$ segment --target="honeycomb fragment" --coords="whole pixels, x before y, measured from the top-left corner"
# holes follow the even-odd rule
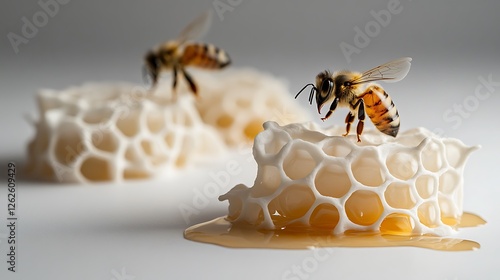
[[[330,231],[334,234],[363,231],[378,232],[383,234],[402,235],[427,234],[444,235],[452,233],[462,214],[463,169],[470,153],[479,147],[468,147],[456,139],[441,139],[426,129],[420,128],[400,133],[396,139],[374,130],[367,130],[363,133],[362,142],[358,143],[355,134],[346,137],[329,135],[342,135],[344,128],[335,127],[323,131],[313,123],[295,124],[281,126],[274,122],[265,122],[263,131],[254,140],[254,157],[258,165],[258,175],[253,187],[238,185],[218,199],[229,201],[229,220],[236,225],[241,224],[250,225],[262,230],[274,230],[296,227]]]
[[[123,179],[148,178],[173,174],[175,169],[183,168],[218,157],[231,149],[251,144],[254,138],[262,129],[262,123],[266,120],[276,120],[282,124],[307,120],[306,114],[289,93],[285,83],[270,75],[248,70],[229,70],[217,73],[192,70],[192,74],[200,91],[196,99],[183,79],[179,80],[175,95],[173,94],[171,76],[167,75],[153,90],[139,85],[111,83],[91,83],[76,87],[71,87],[61,91],[43,90],[37,95],[40,114],[39,121],[35,123],[36,135],[28,145],[28,156],[27,169],[32,177],[64,182],[119,181]],[[107,175],[83,161],[88,158],[98,158],[106,163]],[[273,149],[280,150],[280,146],[274,145]]]
[[[224,75],[220,72],[222,82],[218,81],[208,81],[200,86],[200,96],[196,105],[202,119],[206,123],[216,128],[221,134],[226,143],[231,146],[238,145],[245,143],[251,144],[257,134],[263,130],[262,126],[265,121],[275,121],[282,125],[290,123],[308,121],[307,115],[301,106],[293,100],[285,82],[274,77],[251,69],[244,69],[237,71],[225,71]],[[196,72],[197,78],[206,76],[206,74]]]
[[[123,179],[143,179],[168,174],[170,170],[212,158],[225,152],[226,148],[222,139],[213,128],[203,123],[194,105],[192,94],[179,96],[176,102],[168,101],[168,98],[137,94],[139,88],[146,94],[146,89],[138,86],[126,84],[87,84],[80,87],[70,88],[60,92],[46,90],[39,93],[40,121],[36,124],[37,134],[29,145],[28,165],[32,176],[62,182],[86,182],[119,181]],[[168,121],[175,118],[181,120],[178,124]],[[67,108],[71,108],[73,117],[69,118]]]

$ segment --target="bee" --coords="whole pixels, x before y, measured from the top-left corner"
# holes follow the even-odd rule
[[[309,101],[311,105],[315,97],[319,115],[321,112],[321,108],[328,102],[332,102],[330,108],[325,117],[321,118],[324,121],[329,118],[337,107],[349,107],[349,112],[345,118],[346,128],[346,133],[342,136],[347,136],[350,131],[351,125],[356,117],[358,118],[357,131],[357,141],[360,142],[360,137],[364,127],[365,113],[370,119],[377,129],[381,132],[391,136],[396,137],[400,126],[400,120],[398,111],[391,98],[379,84],[370,83],[376,81],[396,82],[402,80],[407,74],[410,68],[412,59],[408,57],[404,57],[381,65],[362,73],[349,71],[339,71],[333,73],[327,70],[320,73],[316,76],[316,85],[310,83],[303,87],[295,97],[296,99],[308,86],[312,86],[309,97]]]
[[[185,69],[186,66],[192,66],[207,69],[220,69],[225,67],[230,64],[231,60],[227,53],[223,50],[211,44],[198,43],[190,41],[202,37],[207,31],[211,24],[212,14],[210,9],[198,17],[185,27],[176,40],[166,42],[147,52],[145,56],[144,76],[149,75],[153,84],[153,88],[157,84],[159,76],[162,71],[173,70],[173,87],[174,93],[177,85],[178,74],[183,75],[188,84],[191,91],[196,95],[198,92],[197,86],[190,74]]]

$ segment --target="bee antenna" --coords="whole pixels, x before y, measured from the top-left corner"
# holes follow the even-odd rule
[[[314,85],[311,89],[309,97],[309,103],[312,105],[314,94],[316,93],[317,89]]]
[[[296,94],[295,99],[309,86],[313,86],[312,87],[309,99],[311,103],[312,101],[312,96],[316,90],[316,86],[315,88],[314,84],[310,83],[306,85]]]

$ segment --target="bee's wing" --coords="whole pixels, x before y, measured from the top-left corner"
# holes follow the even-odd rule
[[[353,84],[358,84],[382,80],[388,82],[396,82],[401,80],[408,74],[411,64],[411,57],[404,57],[399,59],[392,61],[376,67],[365,72],[358,78],[350,82]]]
[[[177,39],[178,44],[182,44],[187,41],[196,39],[202,37],[208,30],[211,24],[212,20],[212,10],[209,9],[195,19],[184,28]]]

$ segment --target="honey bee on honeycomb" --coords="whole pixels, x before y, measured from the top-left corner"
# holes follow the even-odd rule
[[[347,136],[356,116],[358,117],[357,132],[358,143],[364,127],[365,113],[380,132],[395,137],[398,133],[400,125],[399,113],[392,99],[382,87],[376,84],[367,84],[376,81],[396,82],[403,79],[409,71],[412,59],[408,57],[404,57],[381,65],[364,72],[341,71],[333,73],[329,71],[323,71],[316,76],[316,85],[311,83],[304,86],[295,97],[296,99],[303,90],[309,86],[313,86],[310,92],[309,100],[310,104],[315,96],[316,101],[319,114],[322,107],[328,102],[332,101],[329,111],[322,119],[324,121],[329,118],[337,107],[349,107],[350,110],[345,119],[346,127],[346,133],[342,136]]]

